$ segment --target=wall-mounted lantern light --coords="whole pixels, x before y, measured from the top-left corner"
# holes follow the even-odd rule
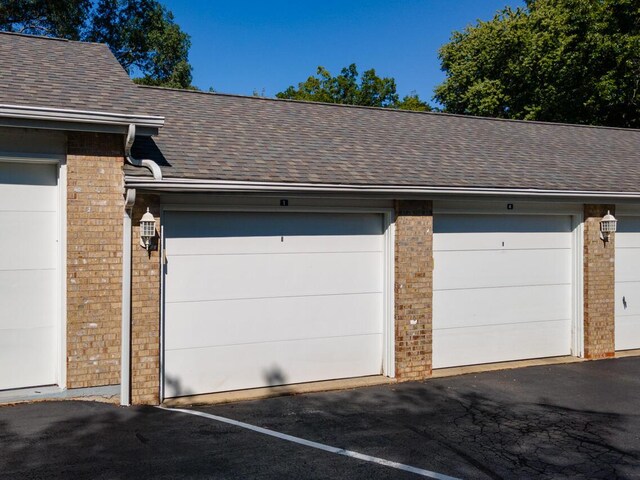
[[[608,211],[606,215],[601,219],[600,224],[600,237],[603,241],[607,242],[611,233],[615,233],[617,228],[617,219]]]
[[[140,221],[140,230],[141,244],[145,249],[150,250],[152,243],[152,239],[156,237],[155,224],[155,220],[154,216],[150,212],[148,207],[147,212],[143,215]]]

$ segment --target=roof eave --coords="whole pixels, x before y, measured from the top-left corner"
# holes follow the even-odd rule
[[[158,116],[125,114],[97,111],[89,111],[17,105],[0,104],[0,126],[38,128],[60,130],[73,130],[106,133],[126,133],[130,124],[136,124],[138,135],[150,136],[155,135],[164,124],[164,117]]]
[[[530,197],[590,199],[625,199],[636,200],[640,199],[640,192],[625,192],[518,188],[467,187],[419,186],[391,185],[331,184],[311,183],[257,182],[190,179],[165,179],[157,181],[144,177],[126,176],[125,183],[128,188],[169,192],[252,192],[259,193],[282,192],[321,193],[372,194],[381,194],[395,196],[452,195],[485,196]]]

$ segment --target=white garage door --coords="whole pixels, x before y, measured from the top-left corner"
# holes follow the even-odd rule
[[[570,216],[530,216],[435,214],[434,220],[433,367],[437,368],[534,358],[567,355],[571,353],[572,309],[572,240]]]
[[[57,171],[54,165],[7,163],[0,162],[0,390],[52,384],[56,383],[56,318],[57,304],[56,300],[57,226]]]
[[[165,285],[165,336],[164,379],[165,397],[381,374],[383,352],[383,222],[381,214],[347,214],[184,212],[170,212],[165,215],[165,241],[167,257]]]
[[[616,249],[615,256],[615,346],[616,350],[640,349],[640,217],[625,216],[619,218],[618,229],[615,238]]]

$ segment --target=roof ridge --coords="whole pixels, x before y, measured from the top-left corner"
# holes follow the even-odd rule
[[[138,88],[206,95],[227,97],[276,102],[283,102],[343,108],[361,109],[402,114],[429,115],[443,117],[452,117],[482,121],[511,122],[509,123],[542,125],[586,128],[602,130],[612,130],[630,132],[640,132],[640,128],[618,127],[599,125],[577,124],[562,122],[558,122],[535,120],[512,119],[482,116],[478,116],[444,112],[434,111],[422,111],[406,110],[395,108],[321,102],[293,99],[285,99],[270,97],[259,96],[206,91],[198,90],[135,84]]]
[[[24,37],[34,39],[46,40],[63,42],[83,44],[94,45],[102,45],[106,46],[106,44],[99,42],[94,42],[79,40],[74,40],[58,37],[42,35],[31,34],[19,32],[4,31],[0,31],[0,35],[6,35],[11,36]]]

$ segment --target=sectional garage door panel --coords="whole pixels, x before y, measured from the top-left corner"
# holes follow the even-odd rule
[[[437,316],[433,320],[434,329],[455,329],[475,325],[475,327],[494,325],[506,325],[532,323],[543,321],[570,322],[572,310],[566,299],[572,296],[572,285],[550,285],[532,286],[510,287],[507,291],[503,288],[473,288],[457,290],[441,290],[434,292],[434,301],[439,307]],[[486,309],[478,308],[483,305],[487,305]],[[469,308],[472,304],[476,308]],[[491,314],[486,314],[489,309]]]
[[[570,226],[570,217],[566,216],[532,215],[526,216],[504,215],[451,214],[435,216],[437,230],[434,239],[434,250],[438,251],[459,250],[507,250],[572,248],[572,238],[566,234]]]
[[[617,233],[615,239],[617,249],[629,249],[640,248],[640,216],[619,216],[617,227]]]
[[[450,290],[528,287],[529,286],[556,286],[569,285],[571,281],[571,263],[567,261],[567,255],[572,250],[561,248],[556,249],[480,250],[436,251],[438,261],[435,266],[438,282],[437,290]],[[470,237],[470,242],[475,241]]]
[[[340,295],[349,294],[380,293],[379,260],[380,252],[351,252],[297,253],[259,254],[250,253],[232,254],[214,254],[175,256],[171,255],[171,262],[167,266],[170,276],[175,274],[175,278],[207,278],[206,282],[177,282],[167,287],[166,302],[205,301],[213,301],[248,298],[292,297],[315,295]],[[211,275],[211,272],[224,272],[224,275]]]
[[[57,279],[57,173],[55,165],[8,163],[0,163],[0,268],[0,390],[52,384],[56,383],[56,365],[57,347],[56,343]]]
[[[434,331],[434,344],[433,348],[434,368],[440,368],[548,357],[570,354],[570,350],[566,343],[571,334],[571,321],[552,321],[550,322],[536,322],[512,324],[490,325],[460,329],[461,330],[446,329]]]
[[[381,221],[378,214],[351,215],[291,213],[284,214],[223,212],[212,213],[204,211],[196,212],[168,213],[167,218],[170,220],[172,255],[186,255],[266,253],[355,252],[370,251],[379,252],[381,248],[380,237]],[[215,214],[215,224],[210,220]]]
[[[264,298],[204,302],[190,302],[168,303],[166,307],[166,317],[181,320],[167,324],[165,345],[168,350],[267,342],[306,340],[316,338],[327,338],[364,335],[380,335],[379,325],[370,319],[378,317],[383,308],[381,296],[377,292],[357,295],[311,296]],[[349,318],[344,322],[327,322],[325,318]],[[255,312],[260,312],[260,316],[257,320]],[[192,332],[201,332],[197,337]]]
[[[51,384],[55,382],[56,331],[52,317],[56,303],[55,291],[52,287],[56,284],[56,270],[35,269],[37,270],[0,270],[0,296],[2,300],[0,307],[0,377],[2,381],[0,389],[6,389]],[[29,299],[24,298],[28,292]]]
[[[50,238],[56,231],[57,211],[27,211],[23,210],[13,211],[0,211],[0,224],[2,228],[2,234],[0,234],[0,252],[11,252],[3,254],[0,259],[0,270],[6,271],[39,270],[55,270],[57,258],[55,238]],[[47,206],[48,209],[56,206],[55,199],[53,205]],[[45,239],[45,245],[41,244],[44,233]]]
[[[358,376],[380,374],[382,362],[383,288],[383,228],[381,215],[282,213],[205,212],[168,212],[165,216],[165,240],[167,256],[165,287],[165,397]]]
[[[615,290],[615,346],[616,350],[640,349],[640,217],[620,216],[618,226],[618,230],[615,236],[616,253],[615,274],[616,279]]]
[[[179,350],[167,350],[165,354],[165,394],[169,397],[298,383],[339,378],[346,378],[380,374],[381,350],[381,339],[379,335],[369,336],[317,338],[286,342],[265,342]]]
[[[438,368],[571,354],[572,326],[572,245],[571,220],[570,216],[522,215],[475,215],[447,214],[434,216],[434,262],[433,365]]]
[[[2,203],[0,203],[0,211],[25,211],[30,212],[43,211],[54,211],[57,200],[57,166],[50,164],[2,162],[0,158],[0,183],[2,190]]]
[[[17,328],[2,328],[0,342],[0,377],[2,381],[1,390],[56,384],[56,366],[55,359],[56,353],[55,342],[56,334],[54,325],[28,329],[23,327]]]

